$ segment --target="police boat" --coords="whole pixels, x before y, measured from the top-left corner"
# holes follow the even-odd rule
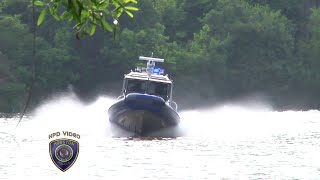
[[[137,135],[146,135],[149,133],[154,132],[166,128],[175,126],[179,124],[180,118],[177,112],[178,107],[176,103],[172,100],[173,82],[167,75],[164,75],[164,70],[159,68],[155,68],[155,62],[164,62],[164,59],[140,56],[139,59],[147,61],[147,68],[137,68],[129,73],[124,75],[122,90],[122,95],[118,97],[118,101],[109,108],[108,112],[110,121],[124,129]]]

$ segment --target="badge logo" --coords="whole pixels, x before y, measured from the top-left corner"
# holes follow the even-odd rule
[[[50,142],[49,145],[50,156],[53,162],[60,170],[64,172],[70,168],[75,162],[77,159],[79,152],[79,144],[77,141],[70,139],[57,139]]]

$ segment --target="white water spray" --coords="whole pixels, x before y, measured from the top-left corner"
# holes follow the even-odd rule
[[[313,126],[312,122],[317,119],[320,119],[320,112],[315,110],[304,112],[297,112],[293,111],[279,112],[272,111],[269,106],[262,107],[260,103],[257,107],[252,106],[230,105],[226,105],[215,108],[201,110],[185,111],[179,112],[181,118],[181,122],[178,127],[168,129],[150,134],[150,136],[171,137],[191,137],[214,138],[228,140],[233,139],[233,140],[263,137],[267,136],[271,136],[278,133],[284,133],[291,134],[302,133],[305,131],[312,131],[320,128]],[[116,100],[109,97],[99,97],[93,104],[84,104],[72,93],[70,94],[56,97],[42,104],[34,113],[30,120],[24,120],[19,126],[18,134],[28,134],[32,136],[38,136],[64,130],[78,133],[84,136],[128,137],[134,135],[115,126],[109,122],[107,113],[108,109]],[[304,123],[309,123],[308,129],[300,129]]]

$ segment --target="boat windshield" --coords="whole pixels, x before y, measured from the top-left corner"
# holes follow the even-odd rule
[[[145,93],[146,89],[146,82],[141,80],[131,79],[129,80],[128,80],[127,84],[127,88],[126,92],[129,93]]]
[[[128,79],[127,81],[126,94],[131,93],[146,93],[151,95],[155,95],[161,97],[165,100],[168,100],[168,93],[170,88],[170,84],[160,82],[150,81],[146,81],[134,79]]]
[[[165,100],[169,99],[168,98],[168,84],[159,82],[150,81],[148,88],[148,94],[159,96],[163,98]]]

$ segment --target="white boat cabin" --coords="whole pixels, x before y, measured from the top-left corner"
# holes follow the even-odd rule
[[[172,97],[172,81],[166,76],[157,74],[153,74],[149,76],[148,75],[147,73],[139,72],[130,72],[129,74],[125,75],[124,79],[123,84],[122,92],[126,95],[130,93],[137,93],[153,95],[161,97],[166,101],[170,101]]]
[[[134,72],[132,71],[124,76],[122,91],[122,95],[117,99],[121,99],[130,93],[139,93],[143,94],[154,95],[163,98],[166,103],[177,111],[178,107],[176,103],[172,100],[173,82],[167,75],[163,75],[165,70],[159,68],[155,68],[155,62],[164,62],[164,59],[149,57],[140,56],[139,59],[142,60],[147,61],[147,65],[146,68],[136,68]]]

